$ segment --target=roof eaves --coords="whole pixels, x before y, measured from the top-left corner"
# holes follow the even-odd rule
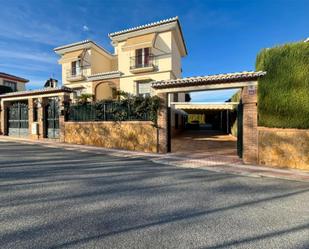
[[[29,82],[29,80],[24,78],[9,74],[1,72],[0,73],[0,77],[9,78],[13,80],[15,80],[20,81],[25,83]]]
[[[111,56],[115,56],[112,54],[104,48],[95,42],[91,40],[83,40],[85,41],[81,41],[65,45],[54,48],[55,53],[56,52],[64,49],[72,48],[72,47],[84,45],[90,43],[88,44],[92,44],[98,47],[104,51],[106,53]]]
[[[62,86],[62,87],[53,88],[49,88],[33,90],[21,91],[17,92],[13,92],[7,93],[0,95],[0,98],[15,97],[23,96],[34,95],[50,93],[67,92],[72,92],[72,89],[67,87]]]
[[[161,20],[159,21],[146,24],[131,28],[126,29],[119,31],[111,33],[110,33],[107,35],[111,38],[120,35],[135,31],[136,31],[153,27],[166,24],[169,23],[177,21],[178,23],[178,16],[167,19]]]
[[[119,71],[112,71],[108,72],[104,72],[91,75],[87,77],[87,80],[90,81],[95,80],[106,79],[117,78],[121,76],[123,74]]]
[[[254,72],[252,71],[245,71],[247,72],[230,73],[226,74],[222,74],[203,76],[191,77],[179,79],[172,80],[168,80],[156,81],[152,83],[152,87],[155,88],[164,88],[168,86],[186,85],[193,84],[217,83],[236,82],[242,80],[254,80],[265,75],[267,73],[263,71]]]

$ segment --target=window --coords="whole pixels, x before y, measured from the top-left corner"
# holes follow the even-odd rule
[[[151,80],[147,80],[149,81],[139,81],[135,82],[137,83],[137,93],[138,95],[146,97],[146,96],[150,96],[151,90]]]
[[[174,93],[173,98],[173,102],[178,102],[178,93]]]
[[[17,91],[17,83],[16,82],[4,80],[3,83],[3,85],[10,87],[13,91]]]
[[[140,49],[137,49],[135,52],[135,57],[136,55],[135,62],[135,67],[138,68],[142,67],[146,67],[150,66],[151,62],[150,57],[150,48],[144,48]]]
[[[81,71],[81,60],[76,60],[78,61],[73,61],[71,65],[71,74],[72,76],[76,76],[80,75]]]

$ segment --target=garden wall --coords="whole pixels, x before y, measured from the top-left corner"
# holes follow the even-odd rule
[[[100,146],[100,147],[120,149],[149,152],[157,152],[157,130],[150,121],[124,121],[120,122],[108,121],[104,121],[100,122],[64,122],[64,127],[63,140],[67,143],[89,145]]]
[[[292,129],[272,128],[258,127],[259,141],[259,151],[258,156],[259,164],[280,167],[285,167],[301,169],[309,170],[309,130],[299,129]]]

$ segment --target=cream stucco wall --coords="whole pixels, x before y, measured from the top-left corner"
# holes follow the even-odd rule
[[[146,72],[133,72],[130,68],[131,57],[135,56],[135,49],[133,45],[131,50],[123,48],[127,40],[119,41],[114,43],[115,55],[109,55],[103,50],[96,46],[89,48],[85,56],[85,61],[91,65],[89,68],[83,70],[83,74],[86,76],[99,73],[119,70],[122,74],[119,80],[119,89],[129,93],[136,94],[136,82],[143,80],[166,80],[170,79],[181,78],[181,54],[177,43],[174,37],[176,35],[173,30],[156,33],[155,40],[151,52],[154,56],[154,69]],[[75,88],[85,87],[84,93],[95,94],[95,82],[87,82],[86,79],[78,81],[67,81],[67,73],[71,68],[71,62],[60,62],[62,65],[62,81],[65,86]],[[184,94],[180,93],[178,97],[178,101],[184,101]],[[106,94],[110,97],[110,92]],[[100,94],[100,97],[105,95]]]
[[[155,65],[155,70],[143,73],[133,73],[130,69],[130,63],[131,57],[135,56],[135,52],[134,48],[131,50],[124,50],[123,48],[127,41],[122,41],[117,43],[117,47],[115,49],[118,55],[118,66],[123,75],[120,79],[120,90],[131,93],[136,95],[136,81],[145,80],[164,80],[177,78],[181,78],[181,58],[179,50],[174,38],[173,37],[173,31],[165,31],[167,32],[157,33],[155,40],[154,45],[151,49],[151,53],[154,55],[155,59],[154,63]],[[185,99],[181,95],[180,100]]]
[[[99,50],[95,47],[91,49],[91,56],[90,60],[91,66],[91,74],[95,74],[103,72],[107,72],[112,71],[113,65],[112,61],[112,57],[107,56],[107,55]]]

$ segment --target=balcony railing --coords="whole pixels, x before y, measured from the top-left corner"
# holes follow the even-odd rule
[[[66,79],[70,81],[81,80],[85,78],[84,72],[84,68],[82,67],[74,67],[72,68],[67,70],[66,73]]]
[[[154,68],[155,64],[155,56],[152,54],[148,54],[150,55],[146,55],[136,56],[130,57],[130,70],[140,69],[147,68]]]

